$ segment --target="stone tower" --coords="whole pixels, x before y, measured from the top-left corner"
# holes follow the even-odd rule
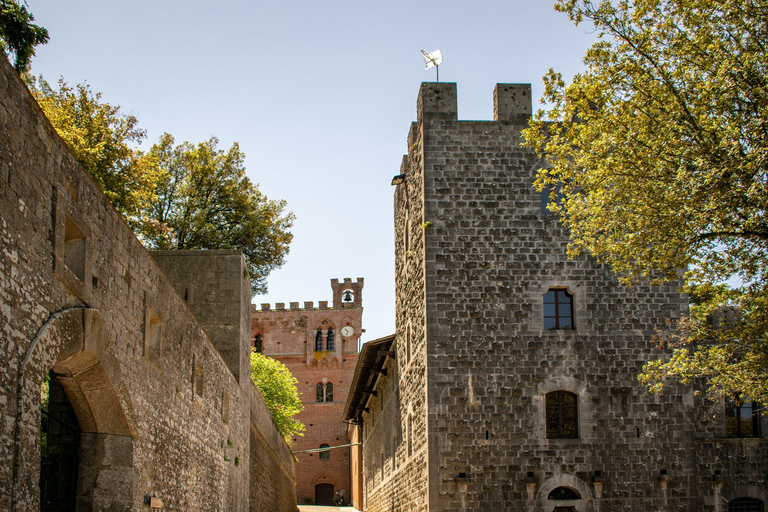
[[[261,304],[261,310],[252,307],[251,334],[253,347],[286,365],[298,382],[298,389],[305,408],[297,417],[307,428],[303,436],[295,436],[292,441],[298,460],[296,464],[296,495],[299,503],[331,504],[334,496],[349,498],[349,447],[334,448],[321,452],[308,452],[304,451],[348,444],[347,426],[342,420],[344,406],[358,357],[358,341],[362,333],[362,301],[363,277],[353,281],[346,277],[342,282],[336,279],[330,280],[333,293],[332,307],[325,301],[320,301],[317,308],[313,302],[304,302],[302,307],[296,302],[291,302],[286,310],[285,303],[277,303],[273,310],[270,304]]]
[[[546,198],[532,186],[538,169],[548,164],[520,143],[532,109],[529,84],[499,84],[494,91],[494,121],[458,121],[455,83],[423,83],[408,138],[408,152],[395,179],[396,337],[394,362],[380,358],[370,367],[386,370],[365,383],[354,382],[353,395],[364,398],[348,402],[346,418],[362,424],[366,511],[511,511],[572,512],[729,510],[727,503],[753,504],[766,499],[766,467],[768,444],[764,439],[728,439],[721,403],[708,409],[691,387],[670,382],[660,395],[650,395],[636,380],[644,363],[660,356],[652,338],[656,330],[687,312],[687,302],[677,285],[622,287],[611,270],[588,257],[567,258],[568,233],[546,207]]]

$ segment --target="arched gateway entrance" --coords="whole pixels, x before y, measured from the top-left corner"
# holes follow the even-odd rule
[[[132,411],[118,362],[111,346],[106,325],[97,310],[74,308],[53,314],[34,338],[22,363],[18,389],[19,403],[15,428],[16,450],[12,460],[15,471],[13,494],[14,510],[54,510],[58,512],[85,510],[128,510],[132,508],[133,490],[133,462]],[[66,478],[61,471],[52,470],[50,457],[41,458],[41,430],[43,426],[41,408],[41,386],[48,375],[55,407],[62,414],[48,415],[46,443],[54,443],[52,452],[59,458],[58,462],[76,467],[76,482],[51,481],[51,474],[56,479]],[[73,490],[75,495],[64,499],[41,499],[41,493],[53,493],[48,484]],[[62,501],[55,509],[48,506],[55,501]],[[76,459],[72,462],[73,446]],[[79,433],[79,442],[74,438]]]

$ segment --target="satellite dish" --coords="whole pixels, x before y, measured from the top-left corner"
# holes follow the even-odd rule
[[[431,69],[429,68],[435,67],[436,69],[437,82],[439,82],[439,64],[443,64],[443,55],[439,49],[429,53],[422,49],[421,52],[425,61],[426,65],[425,71]]]

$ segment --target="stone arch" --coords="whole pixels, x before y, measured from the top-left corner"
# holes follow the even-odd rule
[[[593,503],[593,494],[590,487],[582,480],[572,475],[563,473],[554,476],[544,481],[537,492],[538,510],[550,512],[557,507],[572,507],[578,512],[594,512]],[[575,491],[582,499],[560,501],[548,499],[551,492],[558,487],[565,487]]]
[[[13,456],[14,477],[13,501],[15,510],[39,510],[40,448],[40,389],[44,378],[50,371],[61,384],[74,409],[81,431],[81,455],[78,473],[77,510],[126,510],[132,508],[133,492],[133,436],[135,422],[127,388],[123,380],[118,361],[112,349],[106,324],[97,309],[71,308],[54,313],[44,324],[32,341],[19,370],[18,393],[19,401],[15,429],[15,450]]]
[[[312,480],[311,479],[311,484],[313,488],[319,484],[330,484],[337,488],[337,480],[331,473],[327,472],[321,472],[314,476]]]
[[[591,439],[593,434],[593,427],[594,407],[589,389],[585,382],[566,375],[551,375],[538,385],[536,396],[532,397],[534,410],[533,421],[535,431],[542,439],[546,439],[545,433],[546,429],[546,412],[545,399],[547,394],[556,391],[565,391],[576,394],[578,398],[578,404],[577,408],[579,436],[570,442],[576,442]],[[563,443],[563,440],[557,440],[553,442]]]

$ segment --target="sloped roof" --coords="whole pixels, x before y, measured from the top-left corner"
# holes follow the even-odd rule
[[[388,357],[394,359],[394,353],[390,350],[395,339],[395,334],[364,343],[357,364],[344,412],[344,421],[360,422],[360,416],[365,411],[368,399],[380,375],[386,372],[383,368]]]

